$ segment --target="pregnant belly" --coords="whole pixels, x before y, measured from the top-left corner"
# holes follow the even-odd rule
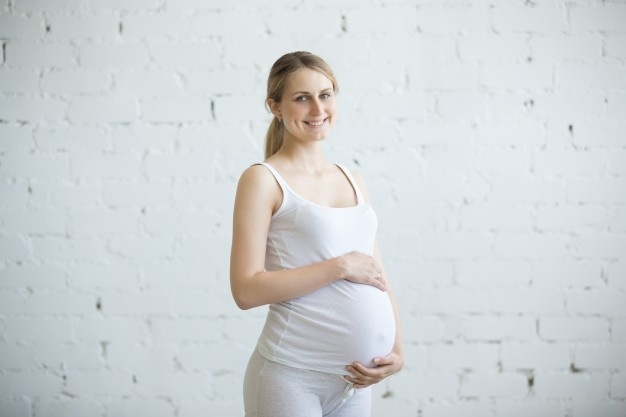
[[[395,318],[388,294],[371,286],[356,284],[346,281],[338,281],[303,297],[284,303],[272,306],[259,345],[261,353],[265,353],[269,358],[289,365],[338,373],[345,374],[345,366],[355,361],[360,362],[366,366],[374,367],[373,358],[390,354],[395,338]]]

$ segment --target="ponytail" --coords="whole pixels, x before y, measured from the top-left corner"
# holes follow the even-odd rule
[[[265,159],[267,159],[278,151],[282,145],[283,139],[283,127],[282,122],[278,120],[278,118],[274,117],[270,124],[266,134],[265,141],[265,148],[264,153]]]

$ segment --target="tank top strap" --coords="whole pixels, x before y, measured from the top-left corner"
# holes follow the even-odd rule
[[[350,170],[348,169],[344,166],[340,164],[336,164],[336,166],[340,168],[349,181],[355,191],[357,198],[359,204],[366,202],[365,201],[364,197]]]
[[[254,165],[262,165],[266,167],[272,174],[283,190],[283,191],[288,190],[289,190],[289,188],[286,182],[280,174],[269,164],[265,162],[260,162]]]

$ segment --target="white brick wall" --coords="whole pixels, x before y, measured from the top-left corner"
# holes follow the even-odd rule
[[[375,387],[374,416],[429,417],[623,417],[626,413],[626,5],[622,0],[468,1],[409,0],[363,1],[90,0],[0,0],[0,417],[242,416],[241,385],[245,364],[264,320],[264,308],[240,313],[231,300],[228,284],[228,257],[234,188],[241,170],[262,158],[262,141],[269,117],[263,105],[266,75],[271,63],[284,52],[303,49],[321,54],[335,69],[340,81],[340,122],[327,146],[330,157],[362,170],[379,213],[381,246],[401,303],[407,356],[406,370]]]

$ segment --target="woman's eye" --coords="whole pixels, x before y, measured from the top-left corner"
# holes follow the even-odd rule
[[[305,101],[307,100],[307,96],[300,96],[296,98],[296,101]]]
[[[328,93],[324,93],[319,97],[322,99],[326,99],[330,97],[331,95]]]

